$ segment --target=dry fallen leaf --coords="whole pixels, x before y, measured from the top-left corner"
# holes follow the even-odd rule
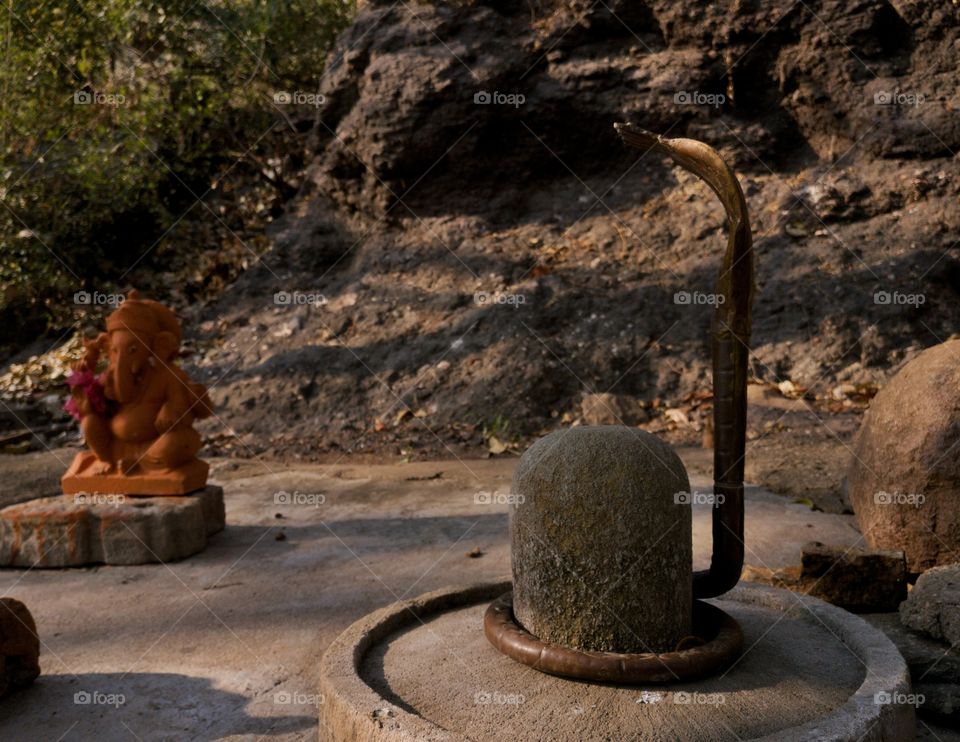
[[[806,390],[802,387],[789,380],[785,380],[776,385],[778,390],[786,397],[795,399],[801,397]]]
[[[684,410],[677,408],[672,408],[665,410],[664,414],[667,420],[679,424],[686,424],[690,421],[687,414]]]
[[[487,440],[488,449],[493,455],[504,453],[508,447],[495,436],[491,435]]]
[[[792,237],[804,237],[808,235],[808,232],[805,225],[801,222],[790,222],[785,227],[785,232]]]

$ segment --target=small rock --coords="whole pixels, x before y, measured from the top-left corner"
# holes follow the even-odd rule
[[[479,547],[475,547],[465,554],[470,558],[478,558],[483,556],[484,554],[483,550]]]
[[[910,628],[922,632],[935,639],[946,641],[952,645],[960,645],[960,564],[952,564],[930,569],[920,576],[906,601],[900,607],[901,621]]]
[[[816,581],[816,586],[811,593],[817,597],[855,612],[871,612],[893,610],[906,598],[906,563],[903,551],[887,550],[847,549],[826,546],[818,542],[809,542],[801,548],[801,578]]]
[[[300,316],[296,316],[284,323],[271,334],[275,337],[282,338],[290,337],[293,335],[301,329],[302,329],[303,321]]]
[[[584,395],[581,404],[581,418],[584,425],[592,426],[603,425],[625,425],[632,426],[638,423],[642,417],[640,402],[634,398],[624,395],[618,395],[610,393],[591,393]]]
[[[791,398],[795,398],[802,393],[802,389],[789,380],[784,380],[777,385],[779,391],[785,396]]]
[[[740,579],[788,589],[801,594],[808,594],[851,611],[863,613],[893,611],[906,596],[906,565],[903,551],[873,551],[861,549],[844,549],[826,546],[818,542],[809,542],[801,548],[801,565],[774,570],[747,565]]]
[[[935,718],[959,720],[960,716],[960,706],[957,702],[960,697],[960,651],[903,625],[897,613],[876,613],[863,616],[865,620],[885,633],[896,646],[907,663],[911,677],[913,692],[924,699],[917,709],[921,716],[931,715]]]
[[[34,619],[25,605],[21,601],[8,597],[0,598],[0,699],[31,683],[40,675],[39,658],[39,640]]]
[[[951,648],[946,643],[932,639],[923,633],[915,631],[904,625],[899,614],[895,612],[864,614],[864,619],[884,632],[896,645],[909,666],[914,684],[921,681],[932,684],[952,684],[960,688],[960,648]]]
[[[275,540],[278,541],[285,541],[286,539],[286,535],[282,530],[275,535]]]

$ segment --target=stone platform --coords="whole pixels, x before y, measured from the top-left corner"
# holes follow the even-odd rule
[[[335,740],[668,740],[850,740],[899,742],[914,739],[914,707],[907,702],[910,691],[907,667],[894,645],[880,632],[852,614],[818,600],[767,587],[742,585],[714,602],[738,620],[745,635],[744,655],[724,673],[692,683],[640,686],[619,686],[573,681],[540,673],[500,655],[486,640],[481,626],[488,601],[511,588],[508,581],[442,590],[386,607],[356,622],[333,643],[321,662],[320,739]]]
[[[223,489],[209,484],[203,489],[183,496],[131,496],[100,494],[93,495],[73,494],[41,498],[9,506],[0,510],[0,566],[29,567],[71,567],[92,564],[130,565],[179,560],[201,551],[207,546],[208,537],[225,527]]]

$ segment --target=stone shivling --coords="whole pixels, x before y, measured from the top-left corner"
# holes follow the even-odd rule
[[[509,519],[511,580],[451,587],[392,604],[357,621],[329,647],[320,665],[320,729],[338,740],[483,739],[680,739],[835,740],[906,740],[914,737],[914,707],[877,702],[877,698],[905,697],[909,690],[908,669],[893,643],[858,617],[815,599],[775,588],[739,585],[745,551],[744,467],[748,361],[754,287],[752,241],[745,197],[734,172],[712,147],[693,139],[666,139],[627,124],[616,127],[626,144],[665,155],[706,182],[723,204],[730,230],[717,284],[718,297],[711,330],[713,363],[714,481],[709,498],[712,541],[709,569],[693,570],[693,504],[692,480],[672,446],[650,433],[623,425],[579,426],[551,432],[526,450],[514,471]],[[810,549],[806,562],[830,560]],[[444,661],[452,647],[460,662]]]

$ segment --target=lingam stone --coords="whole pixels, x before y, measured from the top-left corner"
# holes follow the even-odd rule
[[[106,332],[84,343],[87,352],[68,379],[72,395],[66,407],[78,419],[89,450],[78,454],[62,480],[64,494],[89,493],[136,495],[182,495],[205,487],[209,466],[197,458],[202,439],[193,426],[194,420],[212,415],[212,406],[205,387],[192,381],[176,363],[181,341],[181,326],[174,312],[158,302],[142,298],[132,290],[121,305],[106,318]]]
[[[534,443],[523,455],[515,472],[510,520],[513,584],[513,612],[524,629],[542,640],[585,651],[670,652],[691,633],[692,591],[692,515],[688,500],[689,480],[681,461],[669,445],[649,433],[623,426],[576,427],[552,433]]]

